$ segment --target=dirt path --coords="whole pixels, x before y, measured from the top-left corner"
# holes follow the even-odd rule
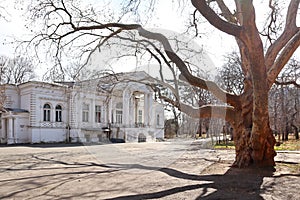
[[[0,181],[0,199],[173,199],[279,199],[300,199],[300,152],[284,152],[278,153],[277,160],[276,173],[264,170],[229,168],[234,159],[234,151],[228,150],[218,150],[202,149],[203,142],[179,141],[175,142],[148,143],[138,144],[119,144],[87,146],[59,145],[0,147],[0,170],[1,174]]]

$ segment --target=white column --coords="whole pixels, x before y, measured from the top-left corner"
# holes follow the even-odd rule
[[[130,95],[129,102],[129,124],[131,128],[134,124],[134,120],[135,116],[134,111],[134,96],[132,95]]]
[[[153,115],[155,115],[155,111],[153,111],[153,100],[152,93],[148,94],[147,93],[148,99],[148,109],[147,107],[148,111],[148,123],[150,127],[153,123],[153,120],[157,117]]]
[[[112,117],[112,99],[110,99],[107,106],[107,123],[112,123],[112,119],[111,121]]]
[[[131,93],[127,90],[126,89],[123,93],[123,124],[127,126],[129,125],[129,114],[130,98],[130,94],[128,93]]]
[[[93,97],[91,100],[91,110],[90,108],[91,115],[90,113],[91,117],[91,121],[90,121],[93,128],[95,128],[96,123],[95,122],[95,111],[96,101],[95,103],[96,99],[94,94]]]
[[[106,103],[102,105],[102,112],[104,112],[100,114],[103,116],[103,121],[101,122],[106,123],[108,123],[107,115],[108,107],[107,103]]]
[[[144,93],[144,112],[143,110],[144,114],[144,124],[147,126],[149,126],[149,114],[151,111],[149,108],[149,103],[148,94]]]
[[[1,135],[0,142],[3,143],[5,141],[6,137],[6,131],[5,133],[6,128],[5,119],[2,119],[1,122],[2,127],[1,131]]]
[[[7,129],[8,133],[7,144],[12,144],[14,143],[13,132],[13,118],[11,117],[9,118],[8,119],[8,125]]]

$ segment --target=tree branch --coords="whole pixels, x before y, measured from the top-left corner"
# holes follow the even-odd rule
[[[185,113],[189,116],[193,118],[213,118],[224,119],[230,123],[234,122],[235,118],[235,111],[233,107],[229,106],[208,105],[207,105],[196,108],[181,102],[176,102],[169,98],[164,96],[160,96],[160,100],[161,99],[171,104],[176,107],[180,111],[184,112]]]
[[[239,97],[231,94],[230,94],[218,87],[215,83],[211,81],[207,81],[198,77],[196,77],[191,74],[183,60],[175,53],[174,52],[167,38],[163,35],[159,33],[154,33],[146,30],[141,27],[141,28],[138,29],[139,34],[143,37],[154,40],[158,41],[162,44],[167,55],[171,60],[173,62],[174,62],[180,71],[182,76],[184,77],[184,80],[192,85],[209,91],[213,93],[217,98],[226,103],[233,105],[233,106],[237,104]]]
[[[231,12],[224,2],[223,0],[216,0],[216,1],[218,5],[218,6],[222,12],[222,16],[229,22],[237,25],[238,23],[238,21],[234,14],[232,13]]]
[[[278,75],[283,68],[289,60],[293,54],[300,45],[300,29],[298,29],[298,31],[296,35],[290,40],[284,48],[281,53],[276,60],[276,61],[268,71],[268,80],[269,88],[271,87],[275,80]]]
[[[277,85],[294,85],[295,87],[300,88],[300,83],[299,85],[296,81],[292,81],[280,82],[275,80],[275,82],[273,82]]]
[[[285,28],[283,32],[280,36],[268,49],[265,56],[266,60],[267,71],[268,69],[269,71],[272,67],[276,58],[279,53],[284,47],[299,31],[299,29],[296,24],[297,13],[299,6],[300,0],[291,0],[288,8]]]
[[[226,33],[236,37],[240,38],[241,31],[242,29],[240,26],[227,22],[219,17],[209,6],[206,2],[206,0],[192,0],[192,3],[194,7],[198,9],[201,14],[207,19],[209,23],[218,29]]]
[[[151,50],[146,46],[149,45],[158,53],[158,54],[162,59],[164,62],[168,67],[172,73],[174,79],[174,83],[173,81],[175,87],[173,92],[175,96],[175,97],[179,99],[179,90],[178,81],[176,76],[175,71],[168,60],[167,59],[167,58],[160,49],[157,48],[154,43],[148,40],[144,39],[138,40],[130,38],[126,38],[124,37],[118,36],[120,39],[129,41],[138,43],[143,45],[146,50],[153,56],[155,55],[152,51],[148,51]],[[161,80],[164,81],[164,79],[162,73],[162,67],[160,59],[156,56],[157,57],[153,57],[157,60],[157,58],[160,62],[159,61],[160,67],[160,72]],[[147,44],[144,44],[145,43]],[[177,92],[174,92],[175,91]]]
[[[123,31],[128,30],[136,30],[143,37],[149,40],[154,40],[160,42],[163,46],[165,52],[167,56],[172,62],[176,64],[181,73],[191,85],[207,90],[211,91],[214,95],[222,101],[231,105],[235,105],[239,99],[238,96],[233,95],[228,93],[224,91],[220,88],[213,82],[204,80],[200,78],[193,76],[182,59],[174,52],[167,38],[163,35],[158,33],[154,33],[143,29],[141,25],[137,24],[110,23],[103,24],[99,23],[94,23],[90,26],[86,26],[86,25],[74,27],[71,23],[72,18],[69,17],[69,22],[60,25],[70,26],[71,24],[71,29],[63,34],[62,35],[58,34],[57,37],[50,38],[46,36],[48,40],[57,40],[58,45],[62,39],[72,34],[82,31],[88,31],[103,30],[107,29],[117,34]],[[238,32],[241,30],[241,27],[234,25],[223,20],[217,15],[217,20],[221,28],[224,24],[227,28],[229,32],[234,30]],[[205,1],[200,1],[205,3],[205,7],[211,9],[208,11],[215,14],[213,10],[206,5]],[[110,35],[115,37],[114,33]],[[54,34],[56,34],[57,29],[56,29]],[[112,30],[116,28],[118,30]],[[239,35],[239,33],[236,34]]]

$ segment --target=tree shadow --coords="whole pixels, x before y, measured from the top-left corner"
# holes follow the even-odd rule
[[[34,166],[29,165],[23,167],[11,166],[1,167],[0,170],[3,173],[7,172],[10,173],[18,173],[34,171],[37,172],[29,176],[27,175],[23,176],[0,179],[0,188],[6,186],[10,187],[10,185],[21,185],[23,186],[16,189],[12,189],[4,192],[0,190],[0,199],[23,199],[23,193],[29,193],[34,194],[36,190],[43,190],[44,192],[34,195],[33,199],[37,199],[42,198],[46,196],[52,199],[62,199],[56,195],[52,197],[50,193],[61,186],[75,181],[87,178],[91,178],[96,175],[103,174],[109,174],[118,171],[122,169],[112,169],[108,166],[102,164],[92,163],[69,162],[58,160],[40,157],[36,155],[32,155],[28,160],[31,158],[36,161],[36,163],[31,160],[30,163],[35,163]],[[56,167],[48,167],[44,168],[45,161],[49,166],[53,165]]]
[[[52,196],[51,192],[65,184],[69,184],[74,181],[79,181],[85,178],[91,180],[100,174],[109,175],[112,173],[123,173],[132,170],[140,170],[141,172],[158,171],[172,178],[180,180],[189,180],[188,184],[179,184],[171,187],[161,189],[156,187],[154,192],[146,192],[151,190],[143,189],[144,193],[138,194],[126,195],[110,198],[111,200],[128,199],[155,199],[179,195],[182,197],[180,193],[193,191],[196,195],[196,199],[252,199],[263,199],[261,194],[273,188],[272,184],[262,187],[264,177],[270,177],[277,178],[273,175],[274,169],[268,169],[252,168],[242,169],[230,167],[225,173],[215,174],[210,174],[209,170],[204,174],[191,174],[168,167],[162,168],[146,166],[139,164],[117,164],[119,163],[100,164],[92,162],[85,163],[71,162],[44,158],[36,156],[31,157],[39,162],[47,162],[50,164],[54,164],[53,168],[48,168],[52,173],[23,177],[0,180],[0,187],[8,183],[29,184],[32,186],[25,188],[21,188],[4,195],[0,195],[4,198],[14,198],[19,196],[26,192],[30,191],[34,192],[36,189],[47,188],[43,193],[36,194],[34,198],[39,198],[45,196],[55,199],[66,198],[77,198],[100,197],[103,192],[109,192],[109,189],[103,188],[94,188],[94,190],[80,192],[73,196],[69,195],[70,196]],[[216,161],[209,167],[222,167],[222,163]],[[280,174],[278,178],[286,176],[300,176],[293,174]],[[8,171],[19,171],[23,169],[17,169],[7,168]],[[44,168],[33,168],[40,171]],[[26,171],[29,169],[25,168],[22,170]],[[144,180],[134,180],[138,182]],[[54,171],[58,169],[62,169],[59,171]]]
[[[19,143],[17,144],[0,144],[0,148],[9,148],[22,147],[39,148],[47,149],[48,148],[64,148],[73,147],[86,146],[82,143],[36,143],[32,144],[24,143]]]
[[[259,195],[266,189],[261,189],[262,182],[264,177],[272,177],[274,169],[262,169],[252,168],[242,169],[231,167],[225,174],[199,175],[185,173],[171,168],[156,168],[139,165],[115,165],[116,168],[131,168],[149,170],[157,170],[175,178],[188,180],[195,181],[199,181],[199,183],[179,187],[175,187],[170,189],[164,190],[157,192],[123,196],[112,198],[110,200],[133,199],[151,199],[162,198],[171,195],[183,192],[192,190],[201,189],[202,191],[196,199],[247,199],[251,200],[256,199],[264,199]]]

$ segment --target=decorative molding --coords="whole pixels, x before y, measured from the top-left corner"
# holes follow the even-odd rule
[[[39,97],[39,99],[51,101],[58,101],[63,102],[67,102],[67,100],[62,98],[62,99],[47,97]]]
[[[59,128],[66,128],[66,123],[64,122],[40,122],[40,127],[44,127]]]

